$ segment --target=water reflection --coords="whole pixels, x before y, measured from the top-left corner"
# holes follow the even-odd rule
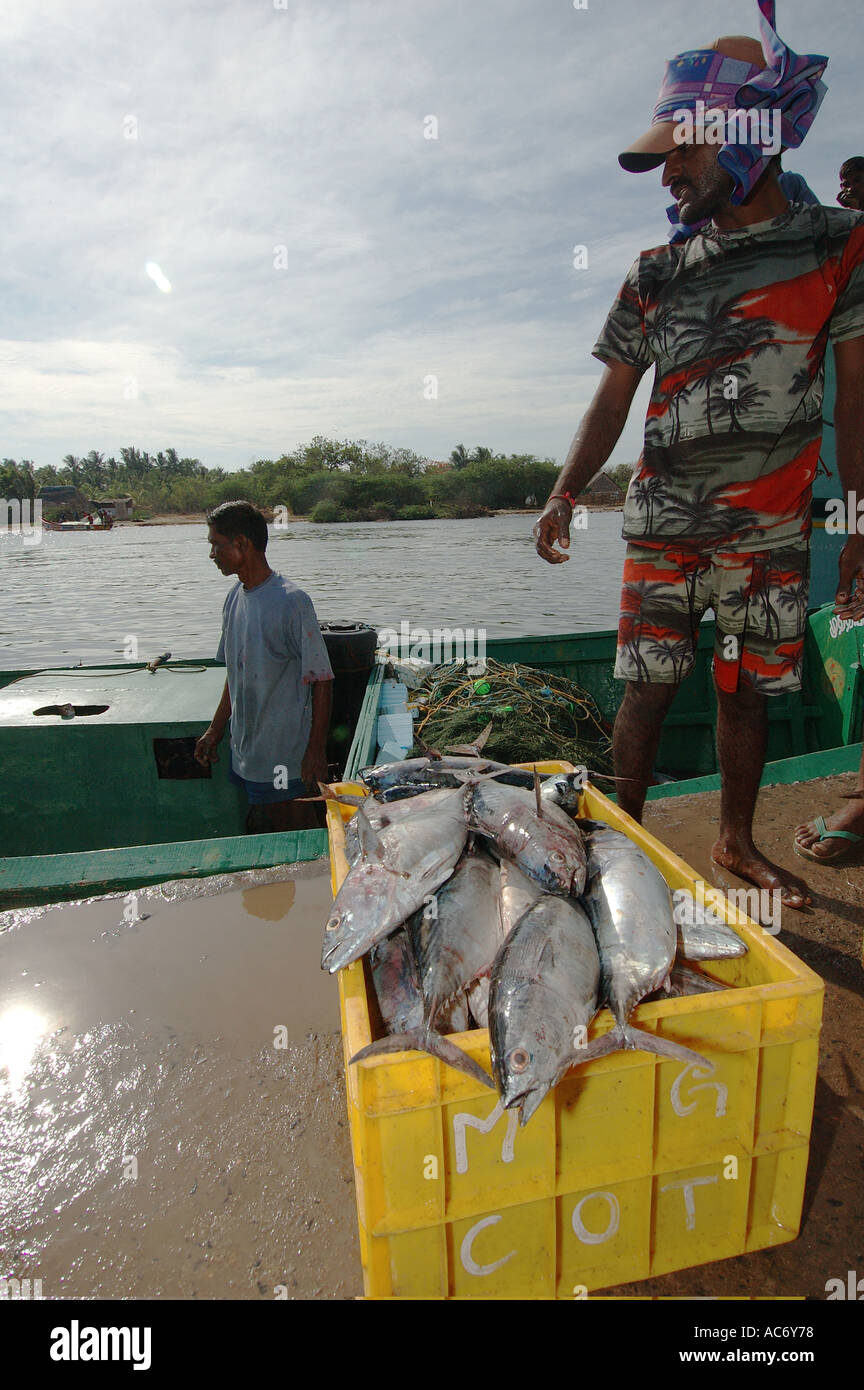
[[[0,1075],[5,1071],[8,1087],[13,1094],[20,1090],[29,1071],[38,1043],[48,1032],[47,1022],[40,1013],[28,1006],[15,1006],[0,1013]]]

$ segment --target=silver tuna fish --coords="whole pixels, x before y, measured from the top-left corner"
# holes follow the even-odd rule
[[[550,802],[543,802],[539,815],[534,793],[500,784],[495,780],[479,780],[471,784],[470,814],[472,826],[493,841],[501,854],[514,861],[523,873],[538,883],[546,891],[558,895],[579,894],[584,886],[586,874],[586,852],[580,830],[560,807]]]
[[[411,937],[420,969],[421,986],[426,1004],[426,1016],[430,1026],[441,1028],[447,1008],[464,994],[478,976],[488,972],[503,941],[499,897],[500,870],[496,862],[483,849],[475,848],[464,855],[453,875],[412,921]]]
[[[463,796],[457,796],[431,811],[390,824],[377,835],[374,856],[353,866],[342,882],[326,924],[321,966],[332,973],[364,955],[371,947],[403,923],[450,877],[464,848],[468,830]]]
[[[501,922],[501,941],[505,941],[519,920],[541,898],[543,889],[521,872],[512,861],[501,859],[499,869],[499,911]],[[469,987],[467,997],[471,1016],[480,1028],[487,1028],[491,979],[491,970],[479,975]]]
[[[485,1086],[492,1086],[491,1078],[479,1065],[448,1039],[426,1026],[424,1002],[417,963],[407,930],[399,929],[371,950],[369,960],[383,1023],[388,1030],[388,1036],[365,1047],[351,1058],[351,1064],[375,1055],[413,1049],[427,1052],[466,1074]],[[455,1023],[463,1021],[467,1028],[467,1016],[462,1021],[456,1016]]]
[[[449,798],[461,794],[449,788],[439,788],[421,793],[409,801],[396,801],[389,804],[380,802],[375,796],[348,796],[333,793],[329,787],[319,784],[326,800],[334,800],[356,806],[358,810],[345,825],[345,855],[351,865],[376,855],[378,839],[382,831],[404,819],[436,808]]]
[[[589,880],[584,899],[595,933],[602,971],[601,994],[617,1022],[611,1031],[591,1042],[582,1054],[584,1062],[620,1049],[644,1050],[663,1057],[697,1064],[713,1072],[713,1065],[693,1051],[666,1038],[644,1032],[628,1023],[631,1014],[642,999],[666,984],[676,953],[676,930],[668,884],[649,858],[625,835],[595,822],[586,835]]]
[[[600,980],[600,960],[590,922],[582,908],[572,900],[545,895],[520,919],[493,965],[489,1017],[493,1071],[504,1106],[520,1108],[520,1123],[524,1125],[562,1075],[584,1056],[583,1035],[597,1009]]]

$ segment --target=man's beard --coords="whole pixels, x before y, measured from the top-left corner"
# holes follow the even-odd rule
[[[678,214],[682,223],[692,225],[713,216],[728,200],[734,186],[731,176],[717,163],[708,171],[687,180],[690,185],[678,207]]]

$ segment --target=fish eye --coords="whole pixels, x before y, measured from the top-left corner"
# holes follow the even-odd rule
[[[330,917],[326,923],[325,928],[326,932],[332,932],[336,930],[340,924],[341,918],[339,914],[335,914]]]
[[[508,1060],[511,1068],[514,1072],[521,1073],[526,1069],[530,1061],[530,1054],[523,1048],[516,1048],[511,1053]]]
[[[555,864],[563,864],[565,861],[565,857],[563,853],[554,849],[549,855],[549,862]]]

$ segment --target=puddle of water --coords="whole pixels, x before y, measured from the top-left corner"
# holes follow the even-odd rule
[[[309,1031],[331,1031],[339,1027],[338,994],[334,979],[320,969],[321,932],[331,899],[329,872],[325,865],[294,866],[291,878],[244,888],[233,886],[231,876],[201,880],[181,886],[190,895],[173,902],[156,888],[80,904],[59,904],[28,921],[16,913],[0,914],[0,923],[19,921],[0,936],[0,1024],[12,1009],[36,1011],[43,1036],[65,1027],[72,1035],[136,1017],[205,1039],[214,1035],[246,1048],[266,1045],[277,1025],[285,1026],[289,1038],[301,1041]]]
[[[45,1298],[271,1298],[280,1283],[292,1297],[352,1296],[361,1290],[353,1185],[341,1059],[337,984],[320,966],[322,925],[331,901],[329,865],[321,861],[288,869],[168,885],[86,903],[0,914],[0,1277],[42,1278]]]

